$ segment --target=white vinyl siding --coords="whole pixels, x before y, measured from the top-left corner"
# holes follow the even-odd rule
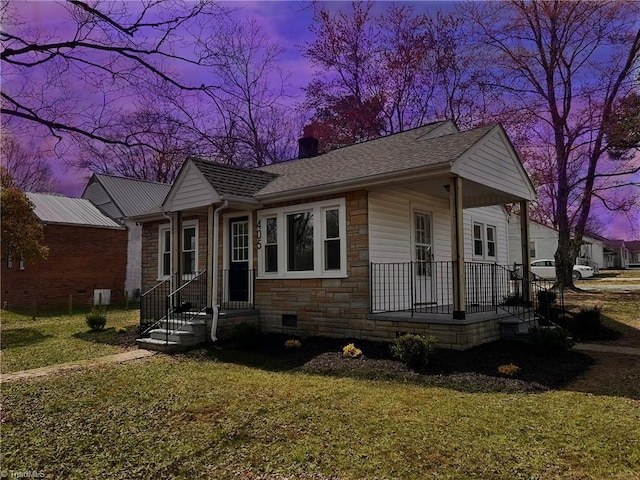
[[[431,212],[432,218],[432,252],[434,261],[447,261],[451,260],[450,243],[450,221],[448,209],[448,200],[432,197],[415,191],[402,188],[388,188],[378,191],[370,191],[369,196],[369,242],[370,262],[377,263],[408,262],[413,260],[411,233],[412,229],[412,215],[415,210],[422,212]]]
[[[503,207],[497,205],[493,206],[465,209],[463,215],[464,221],[465,243],[465,261],[485,261],[502,265],[509,265],[509,257],[507,214]],[[474,255],[473,228],[474,223],[483,225],[483,256]],[[495,256],[490,256],[488,251],[487,238],[487,228],[495,229]]]
[[[518,165],[519,161],[508,145],[508,141],[499,128],[494,128],[482,141],[478,143],[466,157],[456,162],[454,170],[462,177],[493,188],[501,192],[505,192],[529,200],[534,199],[534,194],[530,188],[523,169]]]
[[[180,185],[174,185],[164,208],[174,211],[182,211],[194,208],[206,206],[216,203],[220,200],[210,183],[205,179],[197,168],[190,164],[188,164],[178,180]]]

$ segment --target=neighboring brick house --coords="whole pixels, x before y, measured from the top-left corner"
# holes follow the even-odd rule
[[[440,122],[317,155],[317,140],[309,136],[300,139],[300,158],[255,169],[226,166],[195,158],[187,159],[163,204],[134,219],[143,224],[143,290],[148,291],[149,303],[142,302],[141,317],[153,331],[177,341],[185,332],[162,315],[174,309],[198,311],[207,321],[207,335],[214,339],[220,330],[228,327],[239,310],[264,331],[298,335],[317,335],[391,340],[400,332],[434,333],[442,346],[465,348],[496,339],[500,334],[498,305],[508,294],[509,283],[506,203],[518,202],[524,211],[535,197],[534,189],[504,130],[498,124],[462,132],[451,122]],[[525,257],[529,254],[527,227],[525,223],[522,250]],[[166,305],[150,315],[153,305]],[[200,301],[195,291],[207,293]]]
[[[47,260],[22,262],[17,259],[2,258],[2,305],[11,308],[68,307],[70,300],[73,305],[91,305],[94,300],[101,298],[104,303],[123,302],[124,294],[127,242],[127,234],[125,228],[104,215],[88,200],[52,194],[26,193],[34,206],[34,213],[44,226],[44,244],[50,249]]]

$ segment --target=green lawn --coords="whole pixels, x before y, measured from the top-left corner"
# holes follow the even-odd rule
[[[634,479],[640,471],[640,410],[636,400],[563,391],[534,394],[480,393],[400,382],[325,376],[256,368],[193,355],[170,357],[164,355],[133,363],[74,372],[42,380],[3,385],[3,471],[44,470],[45,478],[244,478],[331,478],[546,479]]]
[[[45,316],[39,316],[33,320],[31,315],[0,310],[1,324],[0,331],[2,349],[0,355],[1,373],[17,371],[87,359],[117,353],[133,346],[139,316],[137,310],[112,310],[107,313],[107,323],[104,331],[91,333],[85,322],[86,313],[73,315],[57,314]],[[125,328],[127,333],[117,333],[116,328]]]

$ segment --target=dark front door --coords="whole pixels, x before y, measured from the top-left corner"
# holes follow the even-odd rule
[[[229,301],[236,301],[245,302],[249,301],[249,226],[248,217],[231,218],[229,221],[230,243],[229,255],[230,253],[229,288]]]

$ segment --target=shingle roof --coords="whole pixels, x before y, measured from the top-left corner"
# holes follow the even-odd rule
[[[43,223],[52,224],[63,224],[83,226],[90,226],[108,228],[116,228],[121,229],[123,227],[113,220],[101,213],[89,200],[81,198],[72,198],[54,194],[31,193],[27,193],[28,197],[34,205],[34,213]]]
[[[275,173],[266,172],[255,169],[247,169],[234,166],[217,164],[209,161],[197,158],[191,158],[194,165],[201,171],[203,175],[216,191],[223,197],[227,196],[236,197],[253,198],[256,192],[262,189],[279,176]]]
[[[95,178],[104,188],[125,217],[130,217],[142,214],[162,204],[172,185],[167,184],[101,174],[94,174]]]
[[[281,175],[258,192],[257,196],[274,194],[356,180],[362,180],[379,175],[397,173],[425,167],[434,167],[440,165],[450,165],[492,129],[495,125],[488,126],[462,132],[431,137],[429,133],[445,122],[428,125],[377,139],[345,147],[314,157],[273,164],[259,168],[260,171]]]

